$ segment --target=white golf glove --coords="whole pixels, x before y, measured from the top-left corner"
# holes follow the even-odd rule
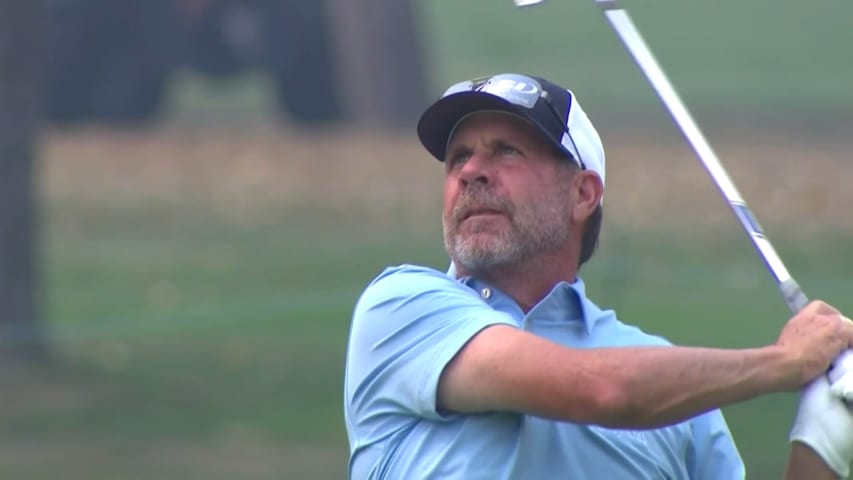
[[[831,383],[831,389],[832,393],[848,402],[853,402],[853,351],[847,350],[835,361],[829,373],[829,379]]]
[[[822,374],[802,391],[793,425],[789,437],[789,441],[798,441],[810,446],[842,479],[849,476],[850,464],[853,459],[853,411],[831,391],[829,378]],[[849,373],[843,377],[849,381],[853,376]]]

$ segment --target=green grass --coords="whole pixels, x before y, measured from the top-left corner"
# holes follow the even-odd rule
[[[446,263],[437,229],[414,232],[385,225],[370,225],[324,212],[283,213],[280,224],[261,228],[238,227],[212,218],[194,217],[178,222],[124,211],[119,224],[113,213],[100,217],[91,213],[77,219],[88,228],[68,231],[47,218],[45,254],[47,314],[52,342],[62,362],[58,367],[15,377],[20,387],[15,401],[1,412],[0,454],[15,450],[10,445],[43,445],[44,456],[35,464],[22,455],[4,459],[2,471],[15,478],[40,478],[62,472],[63,478],[344,478],[347,442],[341,412],[344,352],[351,306],[363,285],[387,264],[407,261],[443,268]],[[765,271],[737,230],[706,235],[674,232],[644,233],[613,228],[585,274],[590,295],[603,305],[616,307],[623,319],[682,344],[735,347],[772,343],[787,313]],[[778,478],[786,450],[785,436],[793,411],[794,395],[776,395],[725,410],[753,478]],[[843,274],[853,266],[853,257],[829,257],[814,252],[844,252],[850,237],[842,234],[811,239],[806,254],[794,240],[779,247],[806,289],[850,310],[852,281]],[[212,459],[239,459],[249,450],[256,461],[223,469],[212,468]],[[186,452],[175,459],[165,451]]]
[[[849,51],[853,36],[848,20],[853,17],[853,3],[836,0],[812,2],[757,0],[745,3],[734,0],[695,2],[660,0],[651,2],[623,2],[647,43],[690,110],[702,125],[779,125],[816,130],[849,131],[853,102],[853,64]],[[446,86],[466,78],[507,71],[519,71],[542,75],[572,88],[595,120],[605,124],[646,119],[651,113],[668,126],[670,122],[653,90],[593,1],[550,1],[534,8],[517,10],[509,0],[424,0],[417,3],[427,67],[430,98],[439,95]],[[211,80],[183,71],[172,82],[165,119],[176,124],[221,124],[244,129],[246,122],[269,121],[276,117],[270,78],[256,72],[225,81]]]
[[[387,264],[410,262],[445,268],[438,228],[408,229],[414,222],[366,220],[357,213],[290,209],[274,225],[238,224],[205,213],[203,207],[120,207],[103,198],[92,204],[45,203],[42,257],[46,326],[58,362],[50,367],[0,367],[7,390],[0,416],[0,477],[22,479],[339,479],[345,477],[346,449],[341,390],[346,337],[352,304],[362,287]],[[806,124],[816,117],[849,121],[853,100],[853,67],[848,50],[853,41],[851,2],[755,1],[681,2],[667,0],[625,4],[700,124],[724,114],[729,122],[755,115],[783,123],[789,115]],[[722,230],[695,232],[690,226],[653,233],[607,224],[601,251],[584,272],[590,296],[603,306],[617,308],[620,318],[680,344],[727,347],[755,346],[772,342],[788,313],[763,267],[733,222]],[[506,70],[535,72],[572,85],[594,117],[654,111],[664,117],[656,97],[593,3],[552,1],[535,9],[516,11],[508,0],[421,1],[433,92],[458,79]],[[847,253],[851,232],[836,229],[809,238],[794,231],[769,229],[783,259],[807,292],[851,311],[853,256]],[[237,128],[251,128],[251,119],[270,119],[270,88],[265,79],[249,75],[233,84],[206,82],[185,74],[176,81],[170,113],[181,124],[225,118]],[[794,408],[795,395],[771,395],[724,410],[753,479],[778,478],[787,448],[785,438]]]
[[[853,43],[853,29],[848,28],[853,9],[850,2],[828,1],[810,2],[759,0],[745,3],[732,0],[693,2],[665,0],[650,2],[622,2],[684,99],[701,112],[747,112],[756,109],[783,115],[796,113],[848,115],[853,103],[853,67],[848,47]],[[466,78],[506,70],[536,72],[573,86],[582,100],[598,109],[621,111],[659,108],[652,90],[593,1],[551,1],[531,9],[516,10],[510,2],[433,0],[422,3],[425,37],[434,68],[433,79],[437,95],[443,85]]]
[[[0,414],[5,430],[0,436],[0,456],[11,449],[5,443],[26,442],[51,446],[38,466],[18,457],[8,459],[2,468],[15,478],[41,478],[63,470],[63,478],[90,478],[93,471],[107,478],[194,478],[207,468],[195,457],[155,471],[137,464],[133,452],[164,444],[228,458],[229,451],[261,447],[271,451],[257,461],[280,467],[253,477],[249,467],[202,478],[341,478],[345,475],[346,443],[342,414],[343,361],[350,311],[361,288],[387,261],[426,251],[434,239],[408,239],[393,232],[381,240],[346,219],[323,217],[308,222],[303,213],[285,217],[279,225],[258,229],[188,218],[178,225],[169,218],[128,211],[116,213],[106,209],[106,215],[80,214],[81,229],[64,230],[68,217],[55,224],[47,219],[45,254],[47,313],[50,338],[60,362],[55,368],[14,373],[23,390],[18,401]],[[63,457],[74,454],[76,445],[101,453],[82,456],[81,465],[62,467]],[[291,449],[327,452],[321,460],[311,455],[276,455]],[[158,462],[163,453],[149,453]]]

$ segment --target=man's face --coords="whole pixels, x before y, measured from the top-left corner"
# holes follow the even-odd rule
[[[498,112],[483,112],[468,117],[456,130],[448,146],[445,160],[446,174],[444,188],[443,222],[445,246],[451,259],[466,272],[473,273],[492,267],[517,264],[542,253],[550,253],[565,247],[570,238],[572,198],[572,169],[566,166],[567,159],[557,157],[553,149],[533,126],[518,117]]]

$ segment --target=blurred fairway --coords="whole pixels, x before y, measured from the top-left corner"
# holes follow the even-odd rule
[[[756,110],[796,118],[780,119],[795,122],[816,116],[841,116],[849,121],[853,104],[853,58],[848,51],[853,43],[852,2],[829,0],[810,2],[786,0],[649,1],[621,1],[685,101],[697,109],[696,115],[712,118],[723,114],[754,115]],[[421,3],[425,18],[425,33],[431,40],[427,47],[436,67],[433,72],[437,96],[443,86],[462,79],[509,70],[534,72],[571,86],[592,112],[605,110],[621,114],[659,108],[653,91],[593,1],[549,1],[533,8],[515,9],[510,1],[478,0],[429,0]]]
[[[344,479],[347,443],[341,413],[344,350],[351,307],[361,288],[386,265],[409,262],[446,267],[438,223],[440,169],[409,139],[357,134],[305,137],[275,131],[167,131],[127,134],[94,131],[51,135],[45,144],[42,167],[45,299],[49,335],[59,363],[50,369],[7,365],[0,370],[8,386],[0,419],[0,477],[22,479]],[[684,147],[614,134],[610,142],[611,166],[603,246],[584,274],[590,295],[604,306],[618,308],[621,318],[682,344],[739,347],[771,343],[787,313],[764,270],[694,161],[686,159]],[[853,259],[847,252],[853,223],[844,215],[852,194],[840,188],[853,174],[844,162],[849,138],[824,143],[825,155],[810,164],[820,175],[797,163],[802,151],[792,141],[776,146],[771,173],[762,162],[739,162],[733,172],[748,190],[758,217],[768,220],[782,255],[807,291],[850,311]],[[726,411],[752,478],[778,478],[786,450],[785,435],[791,419],[794,395],[779,395],[751,401]],[[751,155],[751,143],[735,139],[720,146],[733,159]],[[664,170],[679,181],[661,185],[654,173]],[[812,187],[824,184],[828,196]]]
[[[412,132],[399,137],[348,132],[312,136],[270,124],[269,85],[256,76],[237,80],[237,91],[185,77],[176,82],[168,129],[136,132],[85,130],[47,133],[41,151],[42,261],[46,325],[57,363],[43,368],[10,364],[0,367],[7,386],[0,418],[0,479],[345,479],[347,449],[342,414],[343,358],[351,307],[362,287],[386,265],[407,262],[446,268],[439,226],[441,170],[417,146]],[[460,78],[507,70],[532,71],[572,85],[601,129],[608,155],[608,190],[602,248],[583,273],[590,296],[602,306],[616,308],[621,319],[682,344],[741,348],[771,343],[789,313],[731,214],[660,107],[651,90],[592,2],[557,2],[517,12],[508,0],[422,1],[433,92]],[[851,141],[853,121],[851,2],[686,2],[666,1],[625,3],[789,267],[809,295],[826,299],[849,313],[853,308],[853,257],[847,249],[853,239]],[[752,480],[780,477],[795,396],[790,394],[757,399],[725,410]]]
[[[798,129],[807,132],[849,132],[853,127],[853,60],[850,49],[853,44],[853,2],[839,0],[800,2],[795,0],[639,1],[622,1],[670,80],[702,128],[722,127]],[[418,0],[427,66],[430,99],[437,96],[449,85],[460,80],[499,72],[518,71],[540,75],[572,88],[596,123],[630,129],[637,121],[657,123],[661,128],[672,129],[671,120],[643,75],[593,0],[579,1],[550,0],[536,7],[515,9],[510,0]],[[173,85],[167,120],[177,119],[197,124],[222,123],[231,125],[274,118],[273,87],[261,74],[207,82],[186,71]]]

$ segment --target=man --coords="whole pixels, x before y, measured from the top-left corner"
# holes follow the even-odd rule
[[[728,479],[744,477],[743,465],[718,407],[766,393],[797,390],[807,384],[794,431],[787,478],[808,474],[812,479],[843,476],[853,454],[853,423],[846,408],[830,392],[825,373],[833,358],[853,344],[853,325],[829,305],[815,301],[788,322],[775,344],[754,349],[732,350],[673,347],[665,340],[618,321],[613,311],[602,310],[587,298],[578,270],[594,251],[601,222],[605,168],[604,153],[598,134],[570,91],[538,77],[504,74],[454,85],[422,115],[417,130],[422,144],[445,168],[443,220],[445,245],[453,263],[448,274],[410,264],[387,269],[366,288],[355,307],[348,349],[345,384],[345,414],[351,449],[349,472],[352,479],[630,479],[671,478]]]

